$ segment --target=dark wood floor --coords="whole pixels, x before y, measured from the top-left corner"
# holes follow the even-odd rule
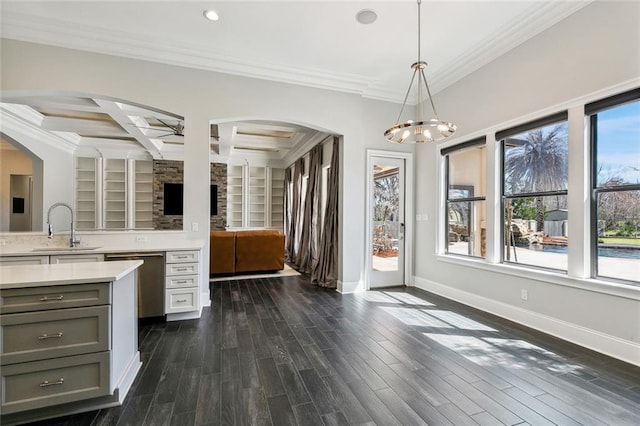
[[[376,424],[493,425],[576,425],[640,425],[640,369],[419,290],[399,288],[348,296],[313,286],[299,277],[256,279],[212,283],[212,307],[204,310],[201,320],[154,324],[140,327],[143,368],[123,406],[45,422],[50,425],[222,425],[226,424],[321,425]]]

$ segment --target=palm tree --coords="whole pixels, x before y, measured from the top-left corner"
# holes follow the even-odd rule
[[[505,194],[537,193],[541,192],[563,190],[567,188],[568,172],[568,143],[566,135],[568,125],[564,123],[556,126],[550,130],[543,128],[529,131],[526,135],[526,139],[506,139],[505,146],[504,170],[505,176]],[[544,224],[544,205],[542,197],[536,197],[536,214],[537,230],[542,232]]]

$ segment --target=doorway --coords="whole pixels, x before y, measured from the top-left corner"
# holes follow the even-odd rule
[[[377,152],[370,151],[368,158],[368,231],[367,256],[368,288],[373,288],[406,285],[409,268],[409,254],[410,227],[407,221],[411,199],[406,195],[412,192],[407,191],[408,173],[408,163],[411,159],[410,154]]]

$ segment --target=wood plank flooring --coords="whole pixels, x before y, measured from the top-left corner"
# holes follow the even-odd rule
[[[420,290],[397,288],[354,295],[343,295],[311,285],[301,277],[212,282],[212,308],[206,308],[200,320],[145,325],[140,328],[140,348],[144,366],[123,406],[42,422],[48,425],[374,425],[553,425],[640,425],[640,369],[610,358]]]

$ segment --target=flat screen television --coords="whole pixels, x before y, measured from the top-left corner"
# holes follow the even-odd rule
[[[183,215],[183,200],[184,198],[183,183],[164,183],[164,201],[163,205],[164,211],[164,215]],[[210,215],[217,215],[217,185],[210,185]]]

